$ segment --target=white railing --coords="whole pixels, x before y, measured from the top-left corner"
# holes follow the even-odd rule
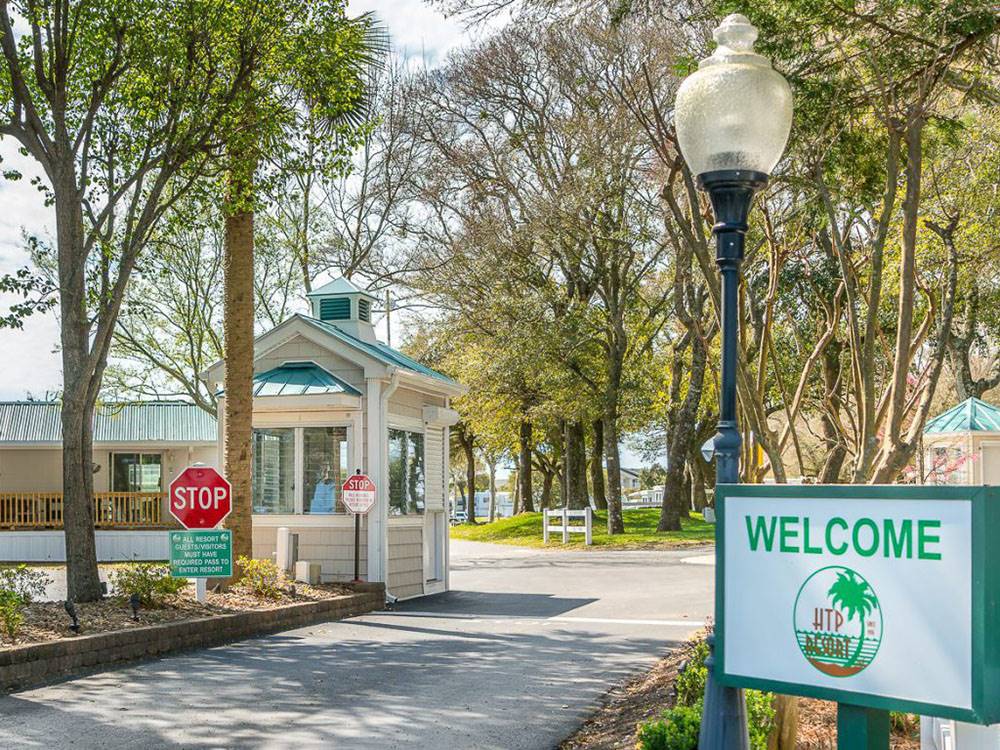
[[[585,545],[592,546],[593,510],[588,507],[581,510],[557,509],[551,510],[543,508],[543,537],[544,543],[548,544],[551,532],[561,533],[563,543],[569,542],[569,534],[574,533],[585,533]],[[584,521],[584,525],[571,525],[569,521],[580,519]],[[555,525],[550,525],[550,518],[560,522]]]

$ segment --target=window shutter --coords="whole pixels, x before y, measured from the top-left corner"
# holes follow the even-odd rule
[[[345,297],[333,297],[320,300],[320,320],[326,321],[337,320],[346,320],[350,319],[350,299]]]
[[[359,309],[359,319],[364,322],[370,322],[370,301],[360,297],[358,301]]]

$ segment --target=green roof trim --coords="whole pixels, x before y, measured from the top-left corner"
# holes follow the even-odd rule
[[[308,361],[301,362],[288,362],[254,376],[254,396],[288,396],[333,394],[342,393],[354,396],[362,396],[360,391],[316,364]]]
[[[147,401],[102,404],[97,407],[94,418],[94,443],[215,443],[217,439],[217,419],[193,403],[179,401]],[[61,403],[52,401],[0,401],[0,443],[41,444],[57,444],[61,442]]]
[[[979,399],[972,397],[928,421],[924,429],[924,434],[934,434],[964,432],[1000,432],[1000,408]]]
[[[450,384],[459,385],[456,381],[422,364],[402,353],[383,343],[365,341],[342,330],[335,325],[307,316],[300,316],[305,320],[319,329],[364,352],[386,364],[399,367]]]

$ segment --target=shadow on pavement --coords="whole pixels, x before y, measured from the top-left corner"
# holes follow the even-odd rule
[[[601,633],[576,630],[570,635],[549,625],[544,633],[461,632],[358,620],[321,625],[305,630],[174,657],[0,699],[0,747],[154,748],[159,747],[241,747],[429,748],[543,748],[553,746],[585,717],[588,707],[612,681],[636,670],[675,643],[653,638],[615,639]],[[538,605],[559,613],[581,601],[539,597]],[[487,602],[471,592],[455,592],[454,598],[466,608],[469,600],[488,610]],[[512,599],[499,607],[523,606]]]
[[[446,616],[451,614],[495,616],[551,617],[561,615],[578,608],[596,602],[598,598],[569,598],[546,594],[502,593],[452,590],[447,592],[393,605],[393,610],[399,612],[432,610],[437,615]]]

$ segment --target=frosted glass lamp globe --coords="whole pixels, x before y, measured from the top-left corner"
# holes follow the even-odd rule
[[[683,81],[676,96],[675,121],[680,149],[694,175],[723,170],[750,171],[769,175],[783,153],[790,131],[792,115],[792,97],[789,85],[772,67],[769,60],[752,50],[759,32],[744,15],[736,14],[727,17],[713,33],[718,46],[711,56],[701,61],[697,70]]]

